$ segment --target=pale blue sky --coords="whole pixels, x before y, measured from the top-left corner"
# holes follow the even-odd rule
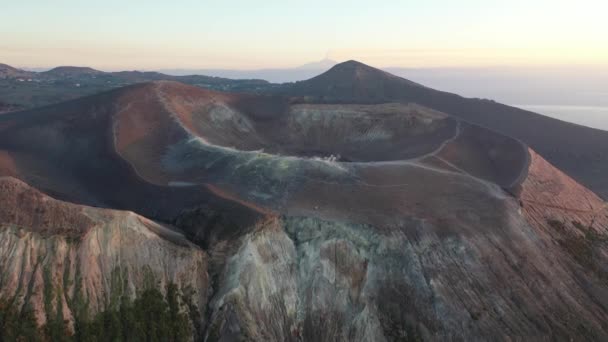
[[[93,1],[59,0],[2,0],[0,27],[0,62],[21,66],[88,65],[104,69],[205,68],[252,68],[293,66],[323,58],[329,51],[329,57],[336,60],[357,59],[379,66],[456,66],[566,64],[601,64],[608,60],[608,6],[605,1],[595,0],[569,1],[562,0],[498,1],[463,0],[459,1],[392,1],[274,1],[197,1],[115,0]]]

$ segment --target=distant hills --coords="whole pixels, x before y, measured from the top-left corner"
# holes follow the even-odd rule
[[[31,76],[35,74],[34,73],[34,72],[27,71],[15,68],[9,65],[0,63],[0,79],[24,78],[32,77]]]
[[[88,67],[61,66],[39,73],[44,77],[50,77],[48,78],[57,77],[77,77],[92,76],[104,74],[104,72]]]
[[[382,70],[397,76],[403,77],[432,88],[456,93],[467,97],[488,98],[503,103],[516,105],[553,106],[586,106],[603,107],[608,113],[608,98],[606,91],[608,87],[608,67],[570,66],[544,66],[444,67],[383,67]],[[171,76],[203,75],[233,79],[260,79],[275,83],[294,82],[309,79],[326,71],[338,62],[330,59],[318,61],[291,68],[268,68],[252,70],[218,69],[165,69],[158,72]],[[579,120],[575,114],[571,120],[576,123],[588,124],[586,120]],[[593,127],[608,127],[608,118],[601,124]],[[48,71],[42,68],[28,68],[27,71]]]
[[[406,78],[429,87],[459,94],[467,97],[488,98],[505,104],[538,105],[597,106],[608,106],[608,97],[606,91],[608,87],[608,67],[566,66],[495,66],[491,67],[481,66],[457,67],[384,67],[380,69],[394,75]],[[309,79],[323,73],[338,63],[332,60],[326,59],[291,68],[270,68],[254,70],[216,69],[167,69],[160,72],[172,75],[181,75],[196,74],[238,79],[262,79],[275,83],[294,82]],[[608,125],[608,117],[605,124]]]
[[[253,91],[271,86],[269,82],[262,80],[236,80],[217,77],[196,75],[178,76],[168,75],[156,72],[127,71],[113,72],[105,72],[86,67],[63,66],[41,72],[27,71],[15,68],[5,64],[0,64],[0,113],[9,111],[29,109],[93,94],[136,83],[164,80],[178,81],[184,83],[201,87],[225,91]]]

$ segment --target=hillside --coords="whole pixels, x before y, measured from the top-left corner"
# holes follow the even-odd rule
[[[23,246],[39,254],[46,250],[45,264],[68,255],[99,255],[103,268],[98,277],[109,278],[114,260],[110,251],[122,249],[134,277],[142,264],[153,264],[164,284],[198,280],[200,327],[191,335],[207,341],[247,339],[257,341],[352,341],[478,339],[508,340],[537,338],[599,340],[608,338],[608,302],[607,271],[608,211],[602,199],[556,168],[524,143],[418,103],[312,103],[306,99],[216,92],[174,82],[163,81],[134,85],[52,106],[0,116],[0,175],[16,178],[7,184],[22,190],[2,191],[8,212],[0,211],[9,226],[0,237],[0,246]],[[1,247],[0,273],[23,269],[12,247]],[[104,254],[94,254],[85,243],[95,229],[109,238],[95,240]],[[118,292],[89,283],[88,293],[116,296]],[[135,249],[124,243],[111,244],[125,233],[140,241]],[[76,244],[46,249],[45,244],[62,243],[66,236],[75,236]],[[43,292],[33,303],[44,306],[51,294]],[[14,300],[15,290],[0,294],[0,300]],[[425,88],[395,78],[396,82],[418,90]],[[67,273],[55,270],[54,283]],[[362,72],[357,76],[367,80],[376,76]],[[79,265],[75,256],[66,263]],[[142,285],[133,277],[132,288]],[[29,189],[22,181],[47,195]],[[48,203],[41,212],[37,203]]]
[[[0,79],[26,78],[30,77],[34,74],[33,73],[15,68],[10,66],[9,65],[0,63]]]
[[[182,233],[130,212],[87,207],[55,200],[13,178],[3,176],[0,180],[0,258],[0,310],[3,339],[9,340],[21,333],[33,334],[32,330],[26,330],[19,322],[12,326],[7,326],[7,310],[31,314],[34,323],[44,327],[48,337],[54,341],[69,332],[79,334],[84,339],[84,329],[105,312],[111,312],[143,295],[174,296],[178,301],[174,308],[185,316],[175,315],[173,319],[180,320],[189,335],[202,323],[199,310],[205,307],[208,296],[207,256],[203,251],[185,239]],[[10,338],[11,328],[15,334]],[[148,305],[147,310],[156,310]]]

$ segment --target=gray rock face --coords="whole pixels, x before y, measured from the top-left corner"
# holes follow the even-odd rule
[[[463,340],[501,340],[534,338],[545,339],[563,338],[602,339],[607,336],[603,327],[606,314],[600,303],[606,301],[606,290],[595,277],[583,277],[564,251],[545,249],[553,242],[546,239],[515,210],[509,220],[499,227],[489,227],[487,232],[468,236],[444,235],[431,224],[414,220],[398,229],[382,232],[371,226],[326,221],[309,218],[286,218],[274,221],[242,238],[241,248],[228,260],[219,286],[221,290],[211,302],[212,314],[208,339],[226,341],[241,338],[263,341],[328,341]]]

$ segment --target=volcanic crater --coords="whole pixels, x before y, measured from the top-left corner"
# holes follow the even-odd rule
[[[345,162],[366,162],[400,160],[415,158],[436,150],[447,140],[458,134],[456,121],[441,113],[413,104],[390,103],[379,105],[339,105],[297,104],[287,107],[285,111],[261,118],[224,105],[216,104],[193,113],[197,134],[208,143],[247,151],[263,151],[270,154],[298,157],[319,157]]]

